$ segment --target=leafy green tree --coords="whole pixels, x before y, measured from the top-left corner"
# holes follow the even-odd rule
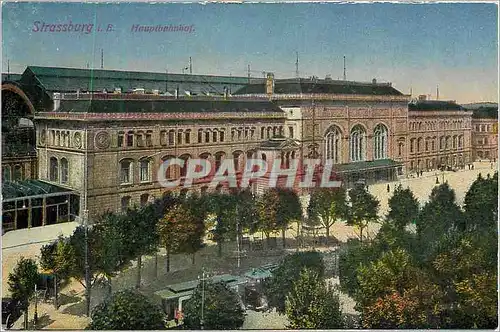
[[[337,220],[347,218],[348,208],[346,202],[346,192],[344,188],[316,188],[311,195],[308,208],[308,218],[318,220],[321,225],[326,228],[326,239],[329,240],[330,236],[330,229]]]
[[[422,259],[434,255],[432,254],[436,249],[436,245],[444,238],[457,231],[462,231],[465,229],[464,216],[460,208],[455,201],[455,193],[449,186],[447,182],[438,186],[434,187],[429,198],[428,202],[424,205],[419,214],[416,221],[416,227],[421,249],[421,255]]]
[[[411,256],[404,249],[394,249],[383,254],[381,258],[367,266],[363,265],[359,267],[358,276],[359,288],[356,294],[357,307],[362,311],[363,323],[364,328],[436,328],[440,326],[440,319],[443,308],[443,296],[437,285],[433,284],[425,272],[414,266]]]
[[[147,297],[137,292],[130,290],[124,290],[116,293],[110,298],[96,307],[91,314],[92,322],[87,328],[93,330],[160,330],[165,329],[165,316],[162,309],[158,306],[150,302]]]
[[[419,206],[418,201],[414,196],[412,192],[409,188],[405,189],[400,185],[396,187],[393,195],[388,202],[389,208],[389,212],[387,218],[390,222],[394,224],[396,228],[401,230],[405,228],[408,224],[414,220],[418,214],[419,210]]]
[[[196,218],[185,205],[179,204],[166,213],[164,217],[158,221],[157,226],[158,233],[161,245],[165,246],[167,253],[167,272],[170,271],[170,254],[185,253],[195,249],[197,244],[203,240],[200,237],[200,226]]]
[[[230,330],[239,329],[243,325],[245,318],[245,314],[238,294],[222,282],[216,283],[205,281],[199,283],[190,299],[185,302],[184,307],[184,324],[186,328],[191,329]],[[203,317],[201,316],[203,310]]]
[[[265,233],[268,240],[270,233],[281,229],[282,231],[283,246],[285,247],[285,232],[291,222],[302,218],[302,213],[300,201],[296,193],[290,189],[270,188],[261,196],[258,203],[259,229]]]
[[[210,210],[216,217],[216,221],[215,226],[212,232],[214,241],[218,244],[218,254],[221,258],[223,244],[226,240],[230,239],[232,235],[236,235],[236,222],[235,218],[237,218],[235,208],[236,200],[234,195],[223,193],[218,193],[216,192],[209,195],[208,198]]]
[[[122,228],[121,226],[122,237],[127,245],[124,249],[130,259],[134,259],[137,258],[137,271],[136,288],[139,288],[141,283],[142,259],[142,255],[148,255],[156,252],[158,244],[158,235],[156,227],[157,221],[154,205],[150,204],[144,207],[129,209],[126,214],[122,219]]]
[[[182,247],[182,252],[189,254],[191,254],[193,266],[195,263],[195,254],[204,247],[205,223],[209,210],[206,196],[201,196],[195,193],[193,193],[185,199],[183,203],[187,210],[189,209],[193,217],[191,227],[192,231],[189,233],[186,241]]]
[[[32,259],[21,257],[13,271],[8,276],[8,285],[12,298],[20,302],[24,311],[25,319],[26,323],[28,320],[28,313],[29,301],[33,295],[35,290],[35,286],[40,278],[38,271],[38,267],[35,261]]]
[[[285,300],[287,295],[293,286],[293,282],[299,278],[301,271],[305,268],[311,269],[317,273],[320,278],[322,278],[324,274],[325,268],[321,253],[313,251],[307,252],[297,252],[286,256],[277,268],[273,272],[271,277],[264,285],[266,295],[270,307],[275,307],[278,312],[285,313]]]
[[[347,224],[349,225],[358,227],[360,230],[360,240],[363,241],[363,230],[367,227],[369,222],[373,222],[378,220],[378,216],[379,202],[374,196],[370,194],[366,188],[362,186],[356,186],[349,191],[349,199],[350,203],[349,206]]]
[[[59,281],[66,279],[70,276],[72,271],[76,265],[76,259],[73,247],[69,243],[69,239],[60,236],[57,240],[41,248],[40,267],[45,270],[52,271],[56,278],[55,281],[56,285],[55,294],[55,307],[58,308],[58,291],[57,286]]]
[[[479,227],[488,228],[496,228],[496,224],[498,220],[498,172],[495,172],[494,176],[485,179],[479,174],[477,179],[473,183],[466,194],[464,202],[464,207],[467,224],[469,229],[474,229]]]
[[[498,237],[496,233],[476,229],[471,232],[461,233],[440,243],[439,252],[434,256],[430,270],[437,284],[439,284],[446,297],[446,301],[450,304],[447,315],[448,319],[445,328],[490,328],[496,326],[497,318],[496,314],[498,306],[494,295],[489,292],[496,287],[497,263],[497,251]]]
[[[332,287],[327,285],[319,275],[315,271],[304,269],[297,280],[293,282],[293,286],[286,299],[286,313],[290,323],[288,327],[292,329],[339,329],[344,327],[344,323],[339,300]]]
[[[370,262],[379,258],[380,254],[374,250],[374,247],[362,242],[358,239],[349,239],[346,244],[341,247],[339,255],[339,280],[341,289],[352,297],[354,297],[359,288],[358,273],[358,268],[362,265],[368,265]]]

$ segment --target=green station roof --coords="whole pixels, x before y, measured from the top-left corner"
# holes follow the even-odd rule
[[[388,168],[402,166],[403,164],[402,162],[398,162],[390,159],[379,159],[381,160],[367,161],[356,162],[341,164],[337,164],[333,166],[333,170],[342,173],[348,173],[352,172],[372,170]]]
[[[113,99],[94,99],[92,100],[61,100],[60,106],[56,112],[83,113],[162,113],[175,113],[179,112],[183,113],[196,112],[277,112],[282,113],[283,111],[274,103],[267,101],[250,101],[228,100],[135,100]]]
[[[394,88],[388,83],[370,83],[350,81],[333,80],[302,79],[293,79],[275,80],[274,94],[299,94],[303,93],[320,94],[346,94],[369,95],[402,95],[404,94]],[[249,84],[236,91],[235,94],[266,94],[266,83],[257,83],[255,84]]]
[[[65,188],[52,184],[39,180],[26,180],[24,181],[16,181],[12,182],[10,181],[2,182],[2,190],[3,200],[13,199],[20,198],[28,198],[31,196],[46,195],[44,194],[64,193],[71,192],[72,190]]]
[[[451,110],[466,111],[466,109],[460,105],[452,101],[427,100],[420,100],[408,103],[408,107],[409,111],[432,111]]]
[[[180,92],[187,91],[196,94],[210,93],[221,94],[224,92],[224,88],[234,91],[249,83],[248,77],[178,74],[168,73],[128,71],[97,69],[88,69],[52,67],[28,66],[23,75],[22,80],[32,81],[34,80],[48,92],[62,92],[91,91],[96,92],[105,90],[110,91],[120,88],[123,93],[133,89],[141,88],[147,91],[158,90],[163,92],[167,91],[172,92],[178,88]],[[250,82],[255,81],[262,82],[264,79],[251,78]]]

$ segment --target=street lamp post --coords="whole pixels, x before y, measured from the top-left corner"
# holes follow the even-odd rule
[[[201,310],[200,329],[203,330],[204,328],[204,311],[205,293],[205,279],[206,275],[205,270],[203,267],[202,274],[202,279],[201,277],[202,285],[202,297]]]
[[[37,307],[37,284],[35,284],[35,294],[34,292],[35,297],[35,301],[34,316],[34,328],[36,331],[37,327],[38,318]]]

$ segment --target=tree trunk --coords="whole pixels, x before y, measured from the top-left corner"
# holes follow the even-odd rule
[[[54,306],[57,311],[58,308],[58,297],[57,280],[57,275],[55,275],[54,278]]]
[[[166,267],[167,271],[166,271],[167,273],[170,272],[170,251],[171,250],[167,249],[166,258]]]
[[[29,326],[28,325],[29,321],[28,312],[28,308],[27,306],[24,312],[24,322],[25,330],[29,330]]]
[[[360,229],[360,241],[362,244],[363,240],[363,228],[364,228],[361,224]]]
[[[159,278],[158,277],[158,252],[156,252],[155,255],[155,279]]]
[[[328,247],[329,242],[330,232],[330,224],[325,225],[327,226],[326,229],[326,244]]]
[[[112,280],[111,276],[107,276],[108,282],[108,296],[111,296],[112,294]]]
[[[218,257],[222,257],[222,241],[218,241],[217,243],[218,247]]]
[[[282,244],[284,249],[286,246],[286,236],[285,231],[286,233],[286,229],[285,226],[282,230]]]
[[[142,260],[142,255],[139,255],[137,261],[137,275],[136,284],[136,288],[139,289],[141,284],[141,278]]]

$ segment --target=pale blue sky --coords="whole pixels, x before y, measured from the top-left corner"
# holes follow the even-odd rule
[[[373,78],[392,82],[395,87],[407,94],[412,86],[414,94],[435,94],[438,83],[441,99],[452,99],[460,102],[481,101],[497,101],[498,79],[498,10],[495,4],[362,4],[307,3],[291,4],[156,4],[6,3],[2,7],[3,59],[2,64],[5,72],[8,58],[12,72],[22,72],[27,65],[85,67],[88,62],[95,67],[100,67],[100,49],[104,48],[104,67],[108,69],[159,71],[180,72],[189,62],[189,55],[193,60],[193,73],[247,76],[247,64],[251,65],[252,75],[262,77],[262,71],[274,71],[278,78],[295,77],[295,51],[299,52],[301,76],[315,75],[321,78],[330,73],[334,79],[342,77],[342,56],[347,57],[347,79],[369,81]],[[96,24],[102,27],[100,32],[94,27],[93,33],[34,32],[34,21],[50,24]],[[194,33],[171,32],[135,33],[130,30],[134,24],[146,25],[169,24],[194,25]],[[112,24],[114,31],[105,33],[108,24]]]

